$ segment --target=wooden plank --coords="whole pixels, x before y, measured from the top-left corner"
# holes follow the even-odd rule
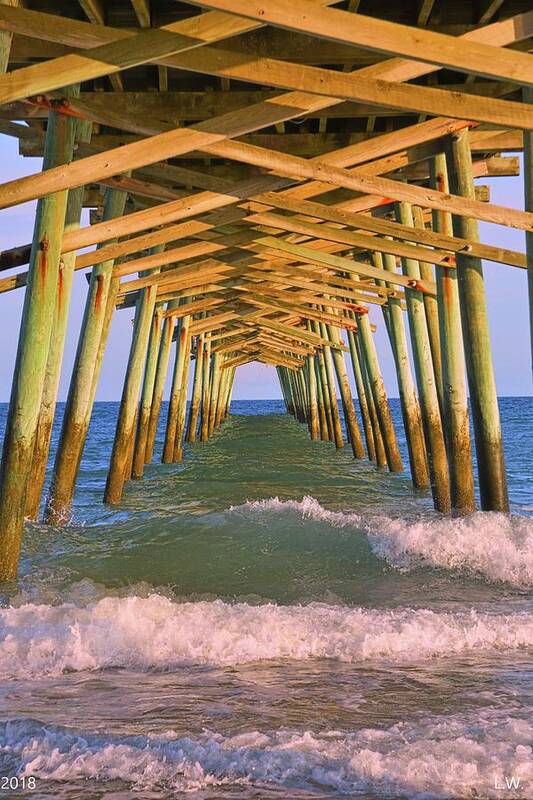
[[[409,113],[425,112],[429,114],[496,123],[506,127],[525,127],[531,124],[530,116],[523,104],[491,97],[480,96],[470,93],[388,81],[386,74],[377,78],[364,74],[365,70],[348,73],[313,67],[265,58],[257,59],[253,62],[240,58],[235,54],[228,54],[224,49],[204,48],[196,54],[192,52],[180,57],[181,67],[189,70],[219,75],[226,74],[241,81],[260,82],[282,89],[299,89],[307,92],[336,98],[339,104],[342,100],[370,104],[365,113],[374,112],[373,106],[405,110]]]
[[[311,7],[308,0],[292,0],[289,9],[283,0],[269,0],[268,7],[260,0],[190,0],[193,4],[237,14],[252,19],[298,32],[303,32],[338,42],[357,45],[380,52],[414,59],[459,71],[487,77],[503,78],[527,86],[533,84],[533,74],[530,57],[526,54],[506,51],[480,42],[471,42],[466,49],[453,37],[380,19],[333,9]]]
[[[478,19],[479,25],[484,25],[491,21],[503,4],[504,0],[481,0]]]
[[[489,28],[485,29],[483,33],[488,37],[492,36],[494,40],[495,39],[500,42],[509,40],[509,39],[518,36],[514,28],[512,34],[510,29],[506,26],[496,25],[498,26],[489,26]],[[420,70],[417,64],[412,65],[411,62],[402,62],[402,64],[398,64],[394,63],[392,69],[393,74],[401,73],[402,76],[412,77],[420,73]],[[285,102],[293,102],[297,100],[301,103],[305,98],[305,94],[302,98],[301,92],[300,94],[296,93],[297,94],[288,95],[283,98]],[[212,203],[216,202],[215,198],[211,197],[204,199],[208,199]],[[309,105],[313,106],[313,101],[308,104],[306,110],[309,111]],[[522,20],[523,26],[525,28],[527,21]],[[138,146],[136,142],[135,144],[127,147],[134,147]],[[174,149],[174,153],[179,152],[179,148]],[[10,186],[10,191],[15,188],[12,186]],[[496,27],[496,31],[492,30]],[[201,198],[197,198],[201,202]],[[533,13],[531,17],[533,20]],[[169,134],[163,134],[168,136]],[[121,147],[119,150],[123,150]],[[422,72],[425,70],[423,68]],[[315,100],[317,98],[312,98]],[[31,190],[30,195],[31,197]]]
[[[207,92],[189,91],[124,91],[117,97],[111,92],[84,91],[80,97],[86,108],[92,109],[92,113],[105,115],[113,113],[116,118],[130,113],[133,107],[141,120],[156,119],[175,127],[180,123],[205,120],[229,111],[245,108],[249,105],[271,98],[277,94],[276,89],[244,90],[225,92],[215,90]],[[338,147],[348,138],[360,140],[376,137],[377,133],[361,131],[352,133],[279,133],[261,134],[265,139],[256,143],[280,149],[305,146],[307,154],[315,155],[328,149],[328,143]],[[348,101],[344,101],[326,111],[311,112],[309,116],[316,119],[322,118],[327,113],[328,118],[358,118],[374,114],[378,116],[396,114],[396,109]],[[469,84],[459,83],[441,83],[437,88],[450,92],[461,92],[480,97],[502,97],[517,90],[512,84],[488,81],[475,84],[475,88]],[[46,119],[48,109],[44,106],[24,100],[6,104],[0,108],[0,119],[13,120]],[[106,142],[111,146],[120,144],[110,134],[95,138]]]
[[[432,12],[436,0],[419,0],[419,7],[417,21],[417,26],[425,26],[428,22]]]
[[[400,274],[396,275],[368,264],[318,251],[306,246],[292,244],[282,239],[277,239],[273,237],[265,237],[256,241],[257,246],[265,248],[269,251],[287,253],[300,257],[305,262],[324,264],[344,272],[370,277],[379,280],[387,280],[388,282],[429,293],[435,294],[435,285],[423,280],[417,281],[416,287],[411,279]]]
[[[362,175],[354,170],[349,171],[327,164],[320,159],[315,159],[311,162],[287,154],[283,154],[230,140],[209,144],[204,149],[209,153],[250,163],[286,174],[320,180],[357,191],[409,202],[422,206],[450,212],[459,215],[527,230],[533,226],[533,214],[491,204],[485,204],[471,198],[455,196],[431,189],[406,184],[386,178]]]
[[[293,200],[284,193],[264,193],[263,198],[271,206],[307,216],[365,230],[385,236],[390,236],[457,253],[462,251],[481,258],[522,268],[526,268],[526,259],[524,254],[516,251],[475,242],[468,242],[457,237],[444,235],[430,230],[412,229],[391,221],[367,215],[344,211],[339,208],[304,200]]]
[[[130,0],[140,26],[144,28],[149,28],[151,25],[151,17],[150,0]]]
[[[270,225],[277,229],[308,235],[315,238],[338,242],[373,251],[388,252],[395,255],[422,259],[448,267],[455,267],[454,260],[445,252],[396,242],[376,237],[362,235],[325,225],[319,225],[303,222],[296,219],[270,213],[258,213],[246,218],[246,222]]]
[[[93,24],[101,25],[105,25],[105,15],[102,0],[78,0],[79,3],[87,17]],[[120,74],[111,74],[109,77],[110,82],[114,90],[119,92],[123,92],[123,84]]]
[[[260,23],[250,23],[225,14],[214,12],[171,23],[159,29],[147,29],[138,33],[128,30],[100,28],[101,38],[105,40],[81,53],[73,53],[42,63],[21,68],[0,77],[0,104],[59,88],[75,81],[84,81],[119,72],[124,69],[168,56],[177,52],[201,46],[208,42],[218,41],[260,26]],[[25,11],[18,16],[25,18],[32,13],[35,25],[54,26],[57,16]],[[7,22],[17,18],[17,14],[3,13],[4,9],[0,9],[0,20]],[[113,39],[108,31],[114,31]],[[77,45],[83,47],[83,40]],[[74,28],[80,31],[79,24]]]
[[[231,113],[193,127],[176,129],[121,147],[109,152],[98,154],[72,162],[64,168],[48,170],[45,176],[40,173],[5,183],[0,188],[0,208],[12,206],[54,191],[75,187],[86,183],[88,174],[95,181],[162,160],[196,149],[204,149],[210,144],[230,136],[237,136],[272,124],[276,121],[293,118],[305,114],[310,105],[318,108],[326,101],[322,98],[292,93],[280,100],[268,101],[251,107],[244,113]]]

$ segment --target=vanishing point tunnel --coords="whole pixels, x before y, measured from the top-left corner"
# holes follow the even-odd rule
[[[37,200],[33,240],[0,253],[0,291],[25,293],[0,475],[0,579],[15,578],[25,518],[36,519],[44,496],[44,523],[67,523],[113,315],[134,311],[131,345],[103,501],[117,505],[130,478],[142,478],[144,465],[157,457],[168,463],[182,460],[184,442],[206,441],[228,415],[236,368],[256,360],[276,367],[287,410],[318,437],[395,473],[403,468],[374,339],[375,324],[385,326],[397,377],[412,479],[415,487],[431,487],[435,508],[444,513],[474,511],[476,491],[471,464],[476,457],[481,509],[508,510],[503,448],[489,334],[482,261],[489,260],[504,285],[508,270],[529,270],[530,301],[533,296],[533,66],[530,54],[533,18],[529,0],[343,0],[68,0],[0,0],[0,133],[17,138],[22,155],[43,157],[42,172],[0,183],[0,208]],[[86,303],[51,481],[44,485],[75,271],[87,272]],[[488,188],[474,179],[519,174],[522,150],[526,210],[492,204]],[[523,253],[479,241],[479,221],[525,231]],[[163,453],[153,452],[167,372],[172,375]],[[91,208],[91,225],[80,225],[83,208]],[[357,401],[351,395],[349,372],[353,372]]]

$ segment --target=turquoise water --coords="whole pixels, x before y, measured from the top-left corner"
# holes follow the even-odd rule
[[[97,404],[83,461],[72,521],[63,529],[27,524],[19,581],[4,588],[0,613],[0,774],[34,776],[41,798],[160,798],[364,798],[533,797],[530,700],[533,615],[530,594],[533,577],[532,398],[501,399],[512,510],[510,516],[480,512],[464,520],[437,516],[427,493],[413,491],[408,474],[391,475],[325,443],[314,443],[277,401],[234,402],[231,417],[209,443],[187,447],[183,465],[149,464],[144,479],[129,484],[120,507],[105,508],[101,502],[118,405]],[[504,786],[510,776],[520,781],[517,789]],[[161,453],[162,424],[155,456]],[[398,401],[391,401],[398,422]]]

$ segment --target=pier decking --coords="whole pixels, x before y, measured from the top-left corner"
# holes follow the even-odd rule
[[[475,449],[482,510],[508,511],[504,458],[485,297],[482,260],[497,262],[503,283],[508,269],[527,271],[533,303],[533,59],[530,55],[533,15],[529,0],[423,0],[400,4],[384,0],[192,0],[186,3],[163,0],[0,0],[0,133],[18,138],[22,155],[43,157],[43,172],[0,184],[0,209],[38,199],[33,240],[0,253],[0,292],[26,293],[0,475],[0,579],[16,576],[24,518],[37,518],[45,492],[44,522],[59,525],[68,521],[112,317],[134,307],[134,330],[103,501],[119,504],[127,481],[143,477],[144,465],[157,457],[168,463],[182,460],[184,442],[206,441],[228,416],[236,368],[254,360],[276,367],[287,410],[309,428],[310,437],[345,446],[340,410],[353,456],[400,473],[403,466],[367,310],[378,305],[396,369],[413,485],[431,489],[436,510],[467,513],[476,509],[472,457]],[[75,270],[87,270],[87,300],[51,483],[44,485]],[[519,175],[518,151],[524,151],[525,210],[493,204],[487,186],[473,184],[476,178]],[[477,232],[480,220],[525,231],[526,253],[482,243]],[[167,371],[173,371],[163,453],[153,453]],[[91,207],[91,225],[80,228],[82,208]],[[348,376],[347,357],[357,391],[356,409]],[[470,442],[468,394],[475,442]]]

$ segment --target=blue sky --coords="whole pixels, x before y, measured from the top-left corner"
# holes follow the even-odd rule
[[[532,393],[527,296],[527,278],[524,270],[488,262],[484,264],[494,362],[499,395],[528,395]],[[132,310],[115,313],[97,395],[98,400],[114,400],[120,397],[131,336]],[[17,342],[23,296],[22,289],[0,296],[1,312],[0,402],[8,401]],[[258,364],[250,364],[238,369],[234,398],[248,399],[281,397],[275,369]],[[65,399],[83,312],[87,284],[83,273],[77,273],[74,283],[67,340],[59,398]],[[0,250],[31,241],[35,204],[29,203],[0,212]],[[0,178],[2,182],[39,171],[41,165],[39,159],[19,157],[17,140],[0,134]],[[522,177],[479,180],[490,185],[492,202],[523,209],[524,202]],[[370,315],[378,327],[376,340],[388,392],[392,396],[398,396],[391,353],[379,310],[373,308]],[[482,241],[523,251],[525,246],[523,232],[483,223],[480,227],[480,237]],[[83,225],[88,225],[88,213],[84,211]]]

